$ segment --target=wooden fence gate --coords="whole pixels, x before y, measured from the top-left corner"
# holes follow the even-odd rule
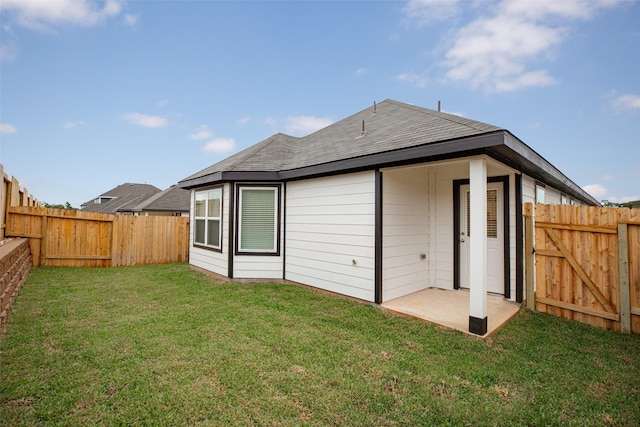
[[[533,248],[525,248],[527,271],[528,307],[554,315],[609,329],[640,333],[640,209],[627,209],[557,205],[535,205],[535,214],[531,220],[533,209],[529,202],[525,207],[525,226],[526,240],[533,244]],[[535,296],[531,292],[534,281],[535,272]]]
[[[153,264],[188,261],[189,244],[189,218],[165,216],[131,216],[100,214],[88,212],[31,207],[10,207],[7,214],[6,233],[8,237],[28,237],[33,259],[33,265],[95,267],[122,266],[142,264]]]

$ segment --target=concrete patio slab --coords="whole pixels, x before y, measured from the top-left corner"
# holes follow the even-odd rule
[[[473,335],[469,331],[469,290],[446,290],[435,288],[429,288],[383,303],[380,307],[393,312],[418,318],[436,324],[461,331]],[[483,337],[490,336],[516,315],[520,308],[520,304],[507,300],[498,295],[488,294],[487,303],[488,331]]]

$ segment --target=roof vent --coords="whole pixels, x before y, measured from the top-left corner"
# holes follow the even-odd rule
[[[441,112],[441,102],[442,101],[438,100],[437,105],[437,111],[440,112]]]
[[[376,114],[376,103],[374,100],[373,109],[373,114]]]

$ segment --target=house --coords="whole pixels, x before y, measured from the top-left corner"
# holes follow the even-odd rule
[[[190,192],[175,185],[167,189],[156,193],[138,203],[131,203],[117,209],[117,214],[141,216],[189,216],[190,198]]]
[[[191,265],[228,278],[241,279],[283,279],[380,304],[427,288],[469,289],[469,331],[483,336],[487,330],[487,293],[498,294],[511,301],[524,301],[522,209],[525,202],[564,203],[596,205],[597,201],[509,131],[477,121],[387,99],[303,138],[277,134],[179,182],[178,186],[191,190]]]
[[[152,185],[146,184],[126,183],[114,188],[89,201],[82,204],[80,210],[99,213],[129,215],[158,215],[187,216],[189,211],[189,191],[173,186],[163,191]]]

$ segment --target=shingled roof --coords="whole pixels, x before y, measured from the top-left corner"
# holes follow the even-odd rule
[[[128,204],[118,209],[117,212],[147,212],[151,211],[158,212],[182,212],[180,211],[188,212],[190,203],[189,191],[173,185],[167,189],[145,198],[144,200],[135,204],[136,205]]]
[[[116,187],[81,205],[81,210],[91,212],[115,214],[118,210],[128,206],[135,206],[152,195],[162,191],[158,188],[149,184],[125,183]],[[102,203],[94,203],[94,200],[101,198],[113,198],[112,200]]]
[[[193,188],[228,181],[281,181],[405,164],[434,161],[441,159],[486,154],[527,173],[533,177],[549,183],[590,204],[598,202],[533,150],[505,129],[454,115],[388,99],[304,137],[294,137],[279,133],[232,156],[184,179],[177,184],[184,188]]]
[[[498,127],[456,116],[387,99],[373,107],[366,109],[307,136],[299,138],[279,133],[197,173],[182,181],[188,181],[218,172],[231,171],[259,172],[292,170],[325,163],[431,143],[437,141],[481,134],[499,129]]]

